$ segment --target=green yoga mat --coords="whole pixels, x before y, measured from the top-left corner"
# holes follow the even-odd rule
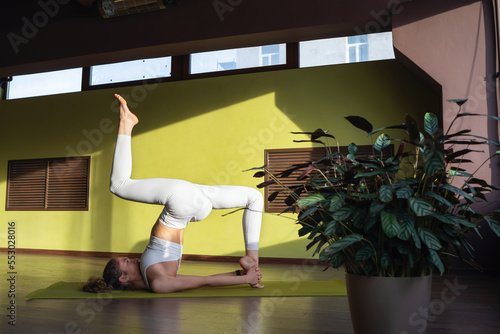
[[[342,296],[346,295],[345,281],[336,279],[325,281],[269,281],[263,282],[266,288],[260,289],[256,289],[246,285],[223,287],[208,287],[165,294],[159,294],[146,291],[114,291],[110,293],[100,294],[95,294],[82,291],[81,287],[85,284],[81,282],[58,282],[46,288],[35,291],[27,295],[27,298],[34,299],[38,298],[49,299],[72,298],[93,298],[98,296],[100,298],[182,298],[205,297],[293,297],[316,296]]]

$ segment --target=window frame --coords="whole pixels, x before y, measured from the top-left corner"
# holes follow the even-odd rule
[[[190,58],[191,54],[175,55],[162,55],[171,57],[171,75],[168,77],[163,77],[105,84],[91,85],[91,68],[93,65],[82,67],[82,79],[80,92],[103,89],[118,88],[142,85],[150,85],[173,81],[177,81],[204,78],[244,74],[272,71],[290,69],[297,69],[307,67],[312,67],[330,65],[334,65],[338,63],[315,65],[301,66],[299,62],[300,54],[300,43],[315,40],[309,39],[295,42],[278,41],[254,45],[244,45],[236,46],[233,48],[256,47],[260,47],[279,44],[286,44],[286,64],[254,67],[192,74],[190,72]],[[4,85],[3,95],[0,99],[5,100],[7,94],[9,82]],[[348,43],[348,38],[352,37],[370,35],[370,32],[362,35],[337,36],[346,38],[346,43]],[[359,44],[359,43],[351,45],[356,48],[356,52],[359,53],[359,45],[365,45],[369,42]],[[135,61],[140,59],[136,58],[134,59],[121,59],[117,62]],[[346,45],[346,57],[348,60],[349,54],[349,45]],[[196,52],[202,52],[215,51],[217,50],[199,50]],[[259,61],[262,62],[262,49],[259,56]],[[338,37],[322,37],[321,39],[334,38]],[[161,55],[157,55],[151,58],[163,57]],[[109,60],[110,64],[113,64],[113,60]],[[32,75],[38,73],[28,73]],[[63,69],[54,69],[57,70],[65,70]]]
[[[90,176],[91,156],[76,156],[76,157],[9,160],[8,163],[5,211],[89,211]]]

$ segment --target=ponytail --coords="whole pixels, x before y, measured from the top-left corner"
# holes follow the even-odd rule
[[[93,276],[88,279],[88,280],[85,286],[83,286],[83,291],[95,293],[101,293],[110,292],[111,290],[111,286],[110,286],[105,282],[103,278]]]

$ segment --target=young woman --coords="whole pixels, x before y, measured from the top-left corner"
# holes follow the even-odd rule
[[[103,292],[113,289],[135,289],[148,290],[158,293],[165,293],[198,288],[204,286],[223,286],[248,284],[256,288],[263,288],[260,282],[262,277],[258,264],[258,252],[263,204],[263,198],[259,191],[253,188],[238,186],[209,186],[193,184],[186,181],[173,179],[151,179],[137,180],[131,179],[132,167],[131,137],[134,126],[138,123],[138,119],[129,109],[125,100],[120,95],[115,95],[120,105],[120,119],[111,175],[110,191],[120,198],[138,202],[163,205],[163,210],[151,231],[150,241],[140,259],[118,258],[111,259],[104,269],[103,278],[91,277],[84,287],[84,291]],[[212,209],[229,209],[232,208],[245,208],[243,215],[243,229],[246,253],[239,261],[242,269],[233,272],[208,276],[189,276],[177,274],[180,265],[182,254],[184,229],[190,222],[199,221],[207,217]]]

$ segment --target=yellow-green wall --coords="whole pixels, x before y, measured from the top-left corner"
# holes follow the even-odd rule
[[[133,144],[133,178],[163,177],[183,179],[202,184],[229,184],[254,186],[261,181],[252,177],[253,173],[241,170],[263,165],[263,149],[294,147],[292,131],[310,131],[318,128],[329,129],[345,146],[353,141],[361,144],[370,142],[366,135],[349,125],[343,117],[347,115],[361,115],[371,120],[375,128],[401,122],[408,111],[417,117],[428,111],[439,112],[439,95],[430,90],[398,63],[387,61],[279,71],[184,81],[25,99],[0,102],[0,197],[3,226],[0,232],[3,247],[7,247],[7,221],[17,221],[17,248],[117,252],[142,252],[161,207],[124,201],[114,196],[108,191],[110,170],[117,124],[117,106],[112,94],[118,92],[127,97],[131,108],[141,121],[134,131]],[[7,160],[70,156],[68,155],[91,155],[90,210],[82,212],[5,211]],[[238,255],[242,253],[241,212],[222,217],[223,211],[216,210],[204,221],[191,223],[186,230],[184,254],[225,255]],[[261,241],[261,257],[311,257],[305,250],[307,240],[298,238],[296,223],[288,218],[264,214]]]

